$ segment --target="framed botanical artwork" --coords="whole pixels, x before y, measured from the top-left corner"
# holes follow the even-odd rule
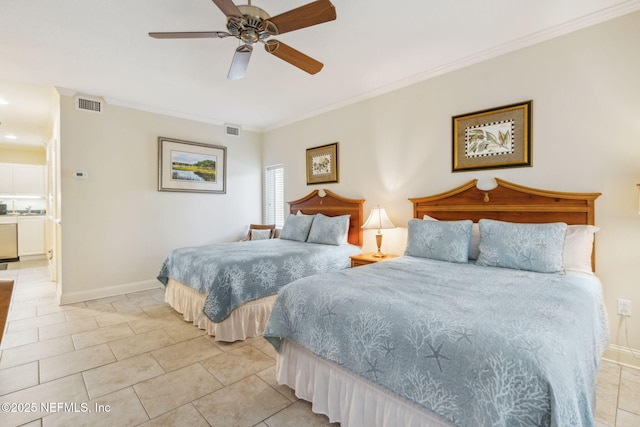
[[[465,114],[452,117],[452,172],[493,168],[526,167],[532,165],[532,149],[531,130],[532,100],[523,102]]]
[[[326,183],[337,183],[339,178],[338,171],[338,142],[332,144],[306,149],[306,156],[307,185]]]
[[[185,141],[162,137],[158,137],[159,153],[159,172],[158,191],[213,193],[226,194],[226,147],[194,142]]]

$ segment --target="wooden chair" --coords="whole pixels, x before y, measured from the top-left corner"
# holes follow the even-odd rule
[[[256,233],[254,236],[253,230],[270,230],[269,237],[267,238],[274,238],[276,233],[276,228],[275,224],[267,224],[269,225],[261,224],[250,224],[248,233],[246,237],[241,241],[264,239],[263,233]]]

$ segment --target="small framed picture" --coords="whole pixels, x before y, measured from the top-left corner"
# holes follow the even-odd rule
[[[531,118],[532,110],[532,100],[524,102],[456,116],[452,118],[452,172],[495,168],[522,167],[532,166]]]
[[[212,193],[226,194],[226,147],[186,141],[162,137],[158,137],[159,151],[159,176],[158,191],[165,191]]]
[[[306,149],[306,156],[307,185],[326,183],[337,183],[339,179],[338,170],[338,142],[332,144]]]

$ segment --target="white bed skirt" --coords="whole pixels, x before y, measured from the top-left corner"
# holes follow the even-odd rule
[[[287,340],[283,340],[278,356],[276,368],[278,384],[285,384],[295,390],[296,396],[311,402],[313,412],[327,415],[331,422],[340,422],[343,427],[448,427],[453,426],[425,409],[373,383],[351,373],[339,366],[315,355],[294,342]]]
[[[276,295],[249,302],[237,308],[222,322],[216,323],[210,320],[202,311],[206,296],[173,279],[169,279],[165,292],[165,301],[178,312],[182,314],[184,319],[193,323],[201,329],[206,330],[207,334],[214,336],[216,341],[223,341],[232,342],[262,335],[272,310]]]

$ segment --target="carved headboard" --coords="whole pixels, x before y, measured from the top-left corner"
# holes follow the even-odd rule
[[[497,186],[489,191],[476,188],[477,180],[473,180],[463,185],[443,193],[430,196],[409,199],[413,204],[413,218],[423,218],[424,214],[440,220],[453,220],[470,219],[476,222],[482,218],[523,223],[533,223],[564,222],[568,224],[584,224],[593,225],[595,220],[595,200],[602,193],[579,193],[561,192],[531,188],[515,184],[496,178]],[[593,251],[592,265],[595,269],[595,251]]]
[[[328,190],[324,190],[325,196],[319,196],[319,190],[314,190],[313,192],[298,200],[288,202],[290,209],[290,213],[295,214],[300,210],[304,214],[312,215],[317,213],[321,213],[328,216],[350,215],[350,222],[348,236],[348,242],[354,245],[362,246],[363,240],[363,232],[362,228],[363,222],[363,205],[365,200],[361,199],[351,199],[340,196]]]

